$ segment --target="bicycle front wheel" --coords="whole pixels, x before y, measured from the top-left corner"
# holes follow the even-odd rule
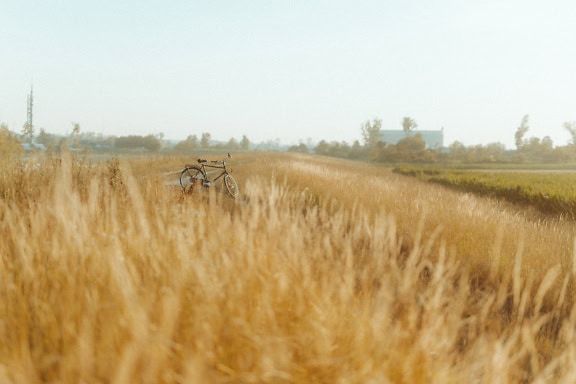
[[[180,184],[182,188],[183,192],[191,192],[193,187],[196,185],[200,185],[203,179],[205,179],[205,175],[201,169],[196,167],[192,167],[186,168],[182,171],[180,178]]]
[[[235,180],[231,175],[227,174],[224,178],[224,183],[227,191],[231,196],[235,198],[237,197],[239,193],[239,189],[237,184]]]

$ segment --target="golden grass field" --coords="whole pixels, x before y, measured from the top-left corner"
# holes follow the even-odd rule
[[[82,157],[34,158],[22,167],[5,161],[0,172],[0,383],[557,383],[576,383],[575,222],[541,217],[538,213],[498,201],[460,193],[396,174],[382,166],[304,155],[277,153],[251,153],[235,156],[230,162],[242,196],[234,201],[212,190],[183,197],[166,174],[192,161],[181,156],[116,159],[92,164]]]

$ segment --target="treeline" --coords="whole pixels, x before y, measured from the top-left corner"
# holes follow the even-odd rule
[[[357,139],[351,146],[346,142],[339,142],[335,141],[329,142],[323,140],[318,143],[314,149],[315,153],[320,155],[342,157],[352,159],[360,159],[365,157],[366,153],[365,149],[361,145]]]
[[[467,146],[457,140],[446,147],[429,148],[421,134],[414,130],[418,126],[415,120],[409,117],[403,117],[401,124],[406,136],[395,143],[388,143],[382,136],[381,120],[375,118],[362,124],[360,130],[363,141],[355,140],[352,144],[342,141],[330,141],[322,140],[314,145],[309,140],[307,144],[302,143],[288,147],[288,151],[307,153],[313,152],[319,155],[388,163],[398,163],[402,162],[423,163],[455,162],[460,163],[515,163],[532,162],[551,163],[576,161],[576,122],[565,122],[564,127],[572,137],[571,143],[564,146],[554,146],[550,137],[539,138],[526,136],[529,130],[529,116],[525,114],[514,134],[516,150],[509,150],[501,143]],[[165,140],[163,134],[150,135],[106,136],[89,132],[82,132],[79,123],[73,122],[71,135],[61,136],[48,133],[43,129],[35,136],[33,127],[26,126],[21,135],[11,133],[3,123],[0,144],[3,148],[19,143],[26,150],[39,148],[58,151],[62,146],[77,150],[90,148],[99,151],[162,152],[166,153],[189,154],[195,151],[204,150],[246,151],[251,150],[286,150],[280,146],[279,140],[253,145],[245,134],[241,139],[231,138],[226,142],[213,141],[211,133],[191,134],[185,139],[174,144]]]
[[[377,162],[394,163],[405,162],[426,163],[449,162],[472,163],[511,163],[534,162],[550,163],[576,161],[576,145],[572,144],[554,147],[551,141],[546,138],[542,140],[533,138],[516,150],[507,150],[502,143],[492,143],[484,145],[466,146],[457,140],[445,148],[426,148],[425,142],[420,134],[416,133],[412,136],[406,138],[393,145],[379,140],[372,145],[361,145],[357,140],[351,145],[345,142],[331,142],[321,141],[312,149],[316,154],[351,159],[362,159]],[[302,152],[310,152],[301,145],[288,150]]]
[[[89,149],[99,151],[160,152],[175,152],[181,154],[185,154],[198,150],[213,150],[246,151],[251,148],[251,143],[247,136],[243,135],[241,139],[231,138],[226,142],[213,141],[211,134],[207,132],[202,133],[200,137],[194,134],[175,144],[164,139],[163,133],[145,135],[107,136],[90,132],[82,132],[79,123],[72,122],[72,133],[65,135],[58,135],[46,132],[42,127],[36,136],[33,127],[26,125],[21,134],[11,132],[5,123],[0,125],[0,148],[5,149],[10,146],[14,152],[29,150],[49,150],[58,151],[65,147],[74,150]],[[268,144],[260,144],[261,149],[267,149]]]
[[[372,144],[366,143],[363,145],[357,140],[351,145],[346,142],[339,142],[335,141],[329,142],[322,140],[313,148],[314,153],[325,156],[330,156],[351,159],[360,159],[378,162],[425,162],[438,160],[442,153],[441,151],[426,149],[425,143],[420,134],[417,134],[400,141],[396,144],[388,144],[382,141],[377,141]],[[289,151],[304,152],[310,152],[302,143],[298,146],[289,147]]]
[[[105,151],[117,149],[121,150],[157,152],[163,148],[163,142],[160,137],[151,134],[144,136],[138,135],[118,136],[105,136],[100,134],[88,133],[79,133],[75,135],[61,136],[51,134],[41,131],[37,138],[31,144],[39,144],[45,149],[59,150],[63,147],[79,150],[80,149],[88,149]]]
[[[402,126],[407,136],[394,144],[383,142],[381,135],[381,121],[376,118],[361,125],[361,131],[364,141],[362,146],[357,140],[351,145],[345,142],[327,142],[322,140],[312,149],[316,154],[352,159],[362,159],[376,162],[393,163],[438,163],[442,162],[467,163],[522,163],[526,162],[541,163],[551,163],[572,162],[576,161],[576,122],[565,122],[564,127],[572,137],[571,142],[564,146],[554,146],[550,137],[525,137],[529,130],[528,121],[528,115],[525,115],[515,133],[516,150],[507,150],[504,144],[496,143],[481,145],[466,146],[457,140],[445,148],[427,148],[426,143],[421,134],[413,130],[417,125],[413,119],[406,117],[402,120]],[[291,151],[308,152],[308,149],[301,146],[290,147]]]
[[[162,147],[162,142],[156,137],[152,135],[143,136],[131,135],[129,136],[125,136],[119,137],[114,140],[114,145],[116,148],[131,149],[145,149],[152,152],[159,151]]]
[[[200,138],[196,135],[190,135],[184,140],[179,142],[174,146],[173,151],[184,154],[193,151],[203,149],[223,149],[233,151],[239,150],[246,151],[250,149],[250,141],[245,134],[239,142],[236,138],[231,138],[225,143],[212,143],[211,133],[206,132],[202,133]]]

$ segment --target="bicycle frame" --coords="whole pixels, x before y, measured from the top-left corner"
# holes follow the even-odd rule
[[[212,161],[212,164],[208,164],[206,160],[198,159],[198,161],[203,172],[205,176],[205,181],[215,182],[223,176],[229,174],[225,160],[219,161]],[[215,178],[211,180],[208,176],[208,172],[206,168],[220,169],[224,170]]]

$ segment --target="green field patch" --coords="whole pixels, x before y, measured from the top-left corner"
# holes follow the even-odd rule
[[[413,166],[401,166],[394,168],[394,172],[415,177],[421,180],[437,183],[461,191],[502,199],[514,203],[532,206],[543,213],[572,219],[576,219],[576,173],[555,171],[547,172],[543,170],[538,172],[522,170],[518,171],[512,170],[462,170]]]

